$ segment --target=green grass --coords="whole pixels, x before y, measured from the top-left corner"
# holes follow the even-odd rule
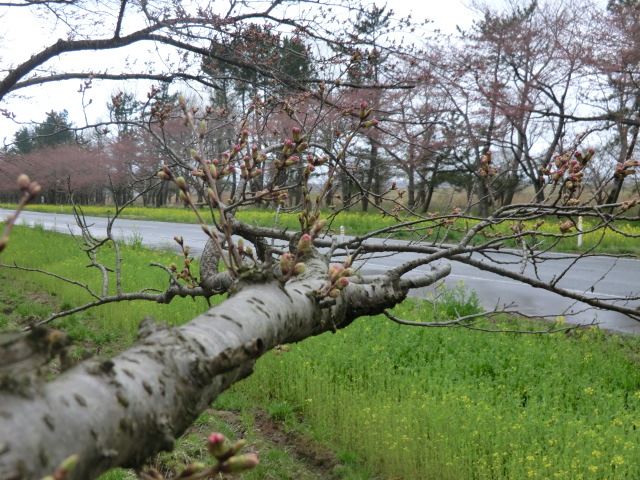
[[[331,473],[337,478],[474,479],[566,478],[571,479],[638,479],[640,474],[640,339],[594,329],[554,335],[494,334],[458,329],[424,329],[398,326],[379,316],[359,319],[345,330],[305,340],[278,356],[269,352],[257,364],[255,373],[218,399],[214,408],[236,410],[242,423],[228,434],[250,436],[262,455],[263,465],[254,478],[311,478],[297,459],[286,455],[288,449],[266,444],[252,430],[258,406],[292,431],[305,431],[313,439],[329,445],[343,462]],[[206,304],[178,298],[168,306],[137,302],[110,306],[57,321],[80,344],[106,354],[123,348],[134,335],[139,320],[149,313],[175,324],[181,324],[205,309]],[[88,262],[67,237],[39,229],[16,228],[2,262],[21,262],[97,285],[98,271],[84,267]],[[48,277],[3,270],[16,279],[17,288],[1,288],[0,301],[12,305],[0,318],[9,327],[17,318],[46,316],[54,306],[36,295],[27,295],[17,282],[30,281],[40,295],[53,294],[59,305],[72,306],[88,298],[76,288]],[[147,267],[149,261],[171,263],[178,255],[131,246],[124,249],[125,288],[167,285],[163,271]],[[211,431],[226,428],[205,415],[181,442],[177,452],[157,459],[167,469],[183,461],[197,458],[202,452],[204,438]],[[477,309],[477,299],[457,289],[445,293],[439,309],[471,313]],[[393,312],[409,320],[430,320],[432,311],[424,301],[407,300]],[[536,324],[505,318],[504,327],[534,328]],[[101,479],[118,480],[132,478],[127,471],[116,471]],[[34,303],[19,312],[16,307],[26,299]],[[109,264],[112,252],[105,252],[104,262]]]
[[[173,325],[180,325],[206,310],[207,306],[205,299],[189,300],[176,298],[170,305],[162,305],[147,301],[136,301],[125,304],[108,304],[58,320],[55,325],[69,330],[72,335],[79,338],[89,335],[88,328],[96,327],[100,333],[93,333],[92,342],[105,343],[115,336],[130,340],[135,337],[138,323],[147,315],[152,315],[157,319]],[[2,254],[2,262],[9,265],[16,263],[21,266],[45,270],[90,286],[96,292],[101,292],[102,276],[97,268],[86,268],[90,261],[86,254],[79,250],[69,236],[43,230],[16,226],[12,232],[9,246]],[[172,262],[180,263],[181,257],[176,253],[160,250],[147,250],[133,243],[121,246],[123,291],[135,291],[148,287],[164,290],[168,284],[167,274],[159,268],[148,266],[152,262],[168,265]],[[83,289],[75,285],[65,284],[56,278],[40,274],[11,270],[12,274],[37,283],[43,291],[55,295],[61,307],[66,309],[80,305],[92,300],[91,296]],[[115,249],[108,247],[99,255],[98,260],[112,269],[115,265]],[[48,312],[31,310],[32,315],[37,319],[43,319]],[[110,273],[109,293],[115,293],[115,277]],[[196,275],[198,262],[194,262]]]
[[[259,402],[275,397],[336,446],[348,446],[384,478],[423,479],[488,479],[565,478],[569,479],[640,478],[640,370],[637,362],[640,343],[638,338],[608,335],[598,329],[553,335],[495,334],[465,330],[409,328],[391,323],[383,317],[361,318],[345,330],[308,339],[279,356],[268,354],[258,362],[255,374],[232,390]],[[421,301],[408,301],[396,309],[398,314],[410,320],[427,319],[431,313]],[[531,328],[531,323],[509,320],[508,327]]]

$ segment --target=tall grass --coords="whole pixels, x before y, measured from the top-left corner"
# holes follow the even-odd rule
[[[279,356],[267,355],[259,361],[255,375],[233,388],[257,400],[273,396],[296,411],[333,445],[347,446],[385,477],[409,479],[605,479],[640,479],[640,370],[622,346],[638,351],[638,340],[606,335],[597,330],[555,335],[495,334],[464,330],[406,328],[380,317],[359,319],[346,330],[306,340]],[[404,302],[398,313],[410,319],[428,318],[430,314],[421,302]]]

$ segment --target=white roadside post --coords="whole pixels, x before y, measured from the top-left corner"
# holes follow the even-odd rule
[[[582,232],[583,226],[583,217],[581,216],[579,216],[577,229],[578,229],[579,232]],[[577,245],[579,249],[582,245],[583,236],[582,233],[579,233],[577,239]]]

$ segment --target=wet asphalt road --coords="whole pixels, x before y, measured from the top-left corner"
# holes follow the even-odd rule
[[[536,288],[456,262],[452,262],[452,274],[445,279],[448,284],[454,285],[461,281],[467,286],[477,292],[485,308],[491,309],[498,305],[513,303],[522,313],[552,318],[563,313],[568,323],[591,323],[595,317],[602,328],[640,335],[640,323],[623,315],[606,311],[600,311]],[[559,286],[604,299],[622,295],[631,294],[640,290],[640,260],[605,257],[591,257],[580,260],[559,282]],[[115,236],[127,240],[141,237],[145,246],[165,248],[174,248],[175,243],[172,239],[176,235],[182,236],[194,255],[199,255],[207,241],[199,225],[118,219],[115,224]],[[46,228],[64,233],[79,232],[72,215],[23,212],[17,224],[24,222],[41,224]],[[405,261],[415,258],[416,254],[404,253],[370,259],[362,269],[365,274],[382,273]],[[540,265],[538,275],[545,280],[551,280],[563,266],[567,266],[575,257],[558,254],[558,260]],[[87,217],[87,223],[96,237],[104,236],[107,218]],[[424,296],[429,289],[415,289],[409,295],[416,297]],[[497,260],[509,260],[508,254],[497,254]],[[13,212],[0,209],[0,219]],[[430,267],[424,266],[413,273],[428,271]],[[507,267],[518,271],[518,264]]]

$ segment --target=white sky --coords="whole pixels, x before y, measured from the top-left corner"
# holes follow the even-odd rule
[[[94,122],[105,117],[105,106],[111,94],[123,88],[123,83],[104,81],[96,83],[96,87],[88,91],[84,100],[85,104],[92,99],[92,103],[83,112],[82,97],[77,91],[81,83],[78,79],[46,85],[29,87],[19,92],[24,98],[13,98],[8,101],[0,102],[0,107],[15,113],[17,122],[41,121],[46,117],[46,112],[68,110],[70,120],[76,125],[86,125],[84,115],[86,111],[88,122]],[[19,63],[46,46],[56,42],[51,36],[50,25],[43,25],[25,7],[15,8],[0,7],[0,27],[1,45],[11,47],[0,50],[0,63],[5,70],[9,63]],[[419,23],[426,18],[433,20],[432,29],[438,28],[445,33],[454,33],[457,25],[466,28],[471,25],[472,13],[465,5],[470,0],[389,0],[388,7],[401,17],[411,13],[414,22]],[[112,62],[122,61],[122,52],[113,51],[83,54],[87,63],[98,69],[103,69]],[[9,141],[20,126],[0,115],[0,145]],[[56,59],[46,65],[55,65]],[[126,90],[130,91],[132,87],[129,83]],[[73,54],[77,60],[79,54]]]

